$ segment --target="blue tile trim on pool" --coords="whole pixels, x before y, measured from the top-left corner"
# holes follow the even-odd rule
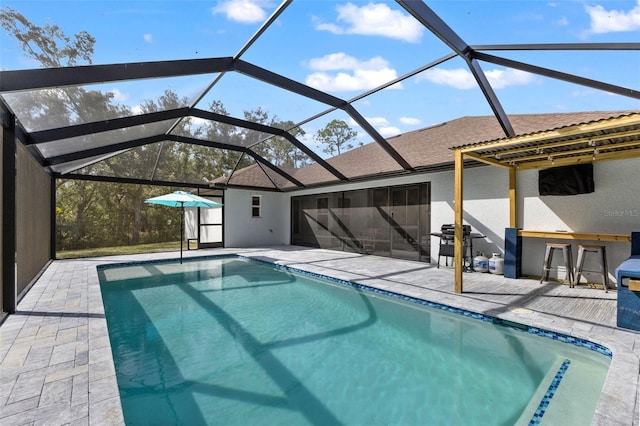
[[[281,270],[306,276],[325,280],[335,283],[352,287],[362,290],[391,297],[405,301],[435,308],[456,314],[506,327],[515,330],[532,334],[594,351],[612,359],[612,351],[604,346],[587,340],[506,320],[426,300],[368,286],[351,281],[336,278],[262,260],[235,254],[222,254],[187,258],[183,259],[183,263],[229,258],[238,258],[248,261],[262,263]],[[150,260],[98,265],[98,270],[140,265],[145,264],[158,264],[175,263],[178,259],[173,259]]]
[[[491,322],[495,324],[547,338],[591,350],[611,358],[613,353],[605,346],[583,339],[559,333],[517,323],[454,307],[385,290],[379,289],[354,282],[302,270],[283,265],[276,264],[262,260],[241,256],[237,256],[251,261],[260,262],[267,264],[282,270],[325,280],[336,283],[353,287],[367,291],[392,297],[406,301],[427,306],[487,322]]]
[[[556,373],[544,396],[543,397],[529,423],[529,425],[539,425],[548,407],[564,376],[568,369],[571,362],[569,359],[565,359],[564,361]]]

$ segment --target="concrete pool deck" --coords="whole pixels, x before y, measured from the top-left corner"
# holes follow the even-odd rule
[[[176,258],[177,252],[151,254],[53,261],[21,301],[17,313],[8,317],[0,327],[0,423],[5,426],[12,425],[68,424],[73,425],[124,425],[96,267],[105,264]],[[573,288],[554,282],[540,284],[536,279],[510,279],[490,274],[464,273],[464,294],[453,294],[453,269],[423,263],[342,252],[291,246],[261,248],[196,250],[184,252],[184,258],[234,253],[358,283],[582,338],[604,345],[613,351],[612,362],[593,421],[597,425],[640,425],[638,409],[640,364],[640,333],[616,328],[616,290],[606,292],[584,285]]]

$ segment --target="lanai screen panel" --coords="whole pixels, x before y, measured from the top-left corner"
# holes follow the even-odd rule
[[[600,51],[595,56],[593,50],[570,51],[564,50],[551,51],[533,50],[504,50],[496,51],[490,50],[481,52],[491,55],[497,55],[508,60],[506,65],[497,64],[482,60],[481,65],[486,71],[498,94],[505,109],[515,113],[522,108],[522,99],[526,99],[530,105],[535,105],[537,110],[551,112],[555,111],[562,112],[566,109],[562,100],[580,99],[580,111],[600,111],[610,109],[604,106],[615,102],[618,110],[636,110],[640,108],[640,101],[627,95],[633,90],[638,90],[640,67],[640,53],[636,50],[616,50]],[[624,66],[606,68],[588,66],[597,58],[597,62],[610,63],[621,62]],[[554,78],[546,73],[550,71],[562,73],[567,76],[573,76],[571,81]],[[507,66],[511,60],[517,62],[530,71]]]
[[[96,161],[99,157],[95,159],[91,158],[84,160],[86,164],[82,167],[72,170],[74,174],[95,176],[140,179],[150,180],[153,172],[155,162],[159,155],[162,143],[157,143],[137,147],[115,153],[106,158],[101,161]]]
[[[20,121],[27,131],[31,132],[101,121],[137,115],[147,112],[155,112],[189,106],[216,75],[195,75],[194,76],[128,81],[120,81],[107,83],[68,87],[59,87],[8,93],[2,95],[12,110],[20,117]]]
[[[223,74],[196,106],[201,109],[217,112],[237,118],[258,122],[262,124],[289,129],[308,117],[325,110],[328,106],[320,102],[285,89],[280,88],[239,72],[228,72]]]
[[[51,158],[76,153],[81,156],[83,151],[107,147],[152,136],[164,134],[173,124],[175,120],[166,120],[154,123],[148,123],[144,125],[130,127],[98,133],[94,133],[76,137],[38,144],[36,146],[45,158]]]

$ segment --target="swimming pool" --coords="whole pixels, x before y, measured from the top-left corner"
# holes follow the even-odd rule
[[[149,263],[101,268],[99,274],[124,414],[126,423],[241,424],[504,424],[554,423],[570,417],[577,424],[589,424],[610,362],[607,349],[578,339],[532,329],[525,332],[517,327],[505,327],[488,317],[333,280],[329,281],[237,257],[222,257],[183,263]]]

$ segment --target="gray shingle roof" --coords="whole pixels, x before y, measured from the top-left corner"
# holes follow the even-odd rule
[[[494,116],[467,116],[386,139],[415,169],[428,171],[452,168],[454,157],[452,147],[488,141],[506,137],[497,120]],[[331,165],[351,179],[404,172],[402,168],[376,143],[370,143],[327,160]],[[509,116],[517,136],[521,135],[621,116],[639,111],[593,111],[585,112],[539,114],[518,114]],[[339,182],[317,163],[300,169],[290,168],[285,171],[306,185],[313,185]],[[254,185],[268,180],[263,171],[257,166],[251,166],[234,173],[229,183],[235,185]],[[278,185],[286,189],[294,189],[296,186],[271,172],[270,175]]]

